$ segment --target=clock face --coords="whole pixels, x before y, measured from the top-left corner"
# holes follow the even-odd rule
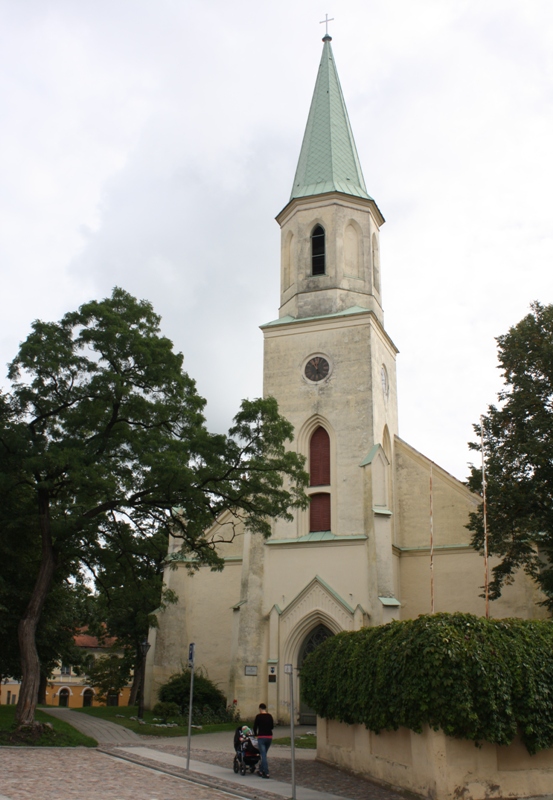
[[[330,369],[329,363],[323,356],[315,356],[309,360],[305,366],[304,371],[305,377],[309,380],[315,382],[319,382],[328,376]]]

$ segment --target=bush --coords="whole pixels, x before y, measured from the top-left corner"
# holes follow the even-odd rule
[[[205,709],[215,713],[226,713],[226,698],[216,685],[203,674],[196,672],[194,676],[193,705],[195,709]],[[160,687],[158,695],[160,701],[176,703],[182,714],[188,714],[190,690],[190,670],[185,670],[172,676],[167,683]]]
[[[401,725],[420,733],[425,723],[453,737],[509,745],[518,731],[530,754],[553,745],[553,625],[552,621],[490,620],[460,613],[431,615],[350,633],[342,633],[325,641],[305,661],[301,671],[302,695],[320,716],[351,724],[363,724],[372,731],[397,730]]]
[[[154,715],[161,718],[163,723],[166,723],[171,718],[180,716],[181,710],[177,704],[173,702],[159,702],[153,707],[152,711]]]

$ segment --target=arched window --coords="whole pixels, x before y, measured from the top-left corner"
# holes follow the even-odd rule
[[[374,289],[379,295],[381,291],[380,266],[380,259],[378,239],[375,233],[372,234],[372,251],[373,273],[373,281]]]
[[[68,705],[69,698],[70,694],[69,689],[65,688],[60,690],[59,695],[59,706],[62,707],[67,707]]]
[[[83,695],[83,707],[92,707],[93,701],[94,693],[92,689],[89,688],[84,690]]]
[[[310,458],[309,462],[310,470],[310,486],[323,486],[330,485],[330,439],[328,433],[323,427],[319,426],[314,432],[310,441]]]
[[[312,271],[312,275],[325,275],[325,232],[321,225],[317,225],[313,230],[311,236]]]
[[[317,493],[310,496],[310,532],[330,531],[331,527],[331,513],[330,494],[326,493]]]
[[[315,430],[311,437],[309,451],[310,486],[329,486],[331,482],[330,459],[330,438],[328,432],[320,425]],[[310,521],[309,528],[310,532],[327,531],[331,530],[331,497],[329,493],[317,493],[310,496]]]

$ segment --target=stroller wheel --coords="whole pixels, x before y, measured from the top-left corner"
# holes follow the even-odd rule
[[[237,758],[235,756],[233,763],[233,769],[236,774],[239,772],[239,763]]]
[[[245,765],[241,765],[240,769],[240,773],[241,775],[245,775],[246,773],[246,769]]]
[[[250,773],[255,773],[256,769],[256,767],[254,766],[250,766]]]

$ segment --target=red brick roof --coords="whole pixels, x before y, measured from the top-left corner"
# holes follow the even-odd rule
[[[116,641],[115,637],[106,638],[100,643],[97,637],[92,636],[87,633],[87,629],[81,629],[81,633],[77,634],[74,639],[76,645],[80,647],[97,648],[108,648]]]

